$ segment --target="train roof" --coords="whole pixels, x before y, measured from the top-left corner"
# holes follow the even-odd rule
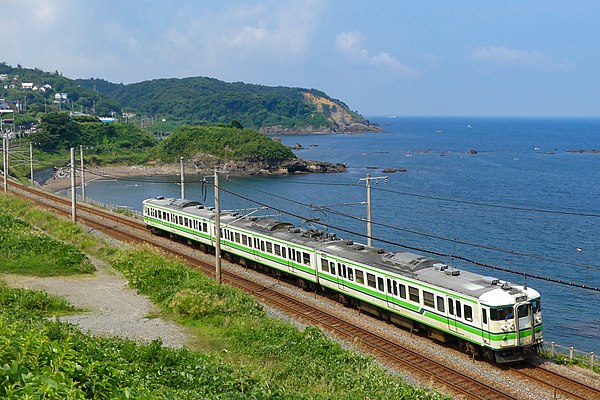
[[[472,297],[478,298],[482,297],[489,300],[496,298],[501,302],[504,296],[498,294],[503,293],[509,296],[524,290],[532,297],[540,296],[535,291],[490,277],[455,268],[446,264],[439,260],[422,255],[404,251],[388,252],[383,249],[340,239],[336,235],[316,230],[302,229],[290,223],[270,218],[243,216],[237,213],[222,212],[220,216],[221,226],[225,228],[229,226],[242,228],[256,233],[310,248],[314,248],[317,252],[321,252],[333,255],[337,258],[373,267],[394,274],[399,275],[443,288]],[[198,202],[180,199],[158,198],[144,200],[144,204],[151,204],[197,216],[207,219],[214,219],[214,208],[205,206]]]

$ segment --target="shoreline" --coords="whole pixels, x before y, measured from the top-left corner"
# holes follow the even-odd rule
[[[172,165],[154,166],[143,166],[139,165],[127,166],[111,166],[86,168],[84,175],[85,181],[89,183],[93,177],[97,178],[105,175],[106,179],[138,176],[176,175],[181,172],[178,164]],[[71,188],[71,179],[69,175],[64,177],[53,177],[47,180],[40,188],[54,193]],[[76,186],[81,185],[81,177],[79,173],[76,174]]]

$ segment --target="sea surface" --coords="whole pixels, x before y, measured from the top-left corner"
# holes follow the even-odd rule
[[[266,177],[228,178],[226,173],[220,175],[221,209],[276,217],[309,227],[328,230],[342,237],[366,243],[366,190],[364,178],[371,174],[372,212],[374,245],[390,250],[401,250],[404,246],[451,256],[436,256],[445,262],[476,272],[532,287],[541,292],[545,341],[587,352],[600,352],[600,291],[580,288],[579,284],[600,289],[600,154],[568,152],[572,150],[600,149],[600,119],[582,119],[379,117],[370,119],[386,130],[382,133],[319,135],[287,135],[279,137],[285,145],[301,144],[305,149],[294,151],[301,158],[347,164],[346,173]],[[153,177],[147,176],[91,183],[86,188],[86,196],[101,202],[122,205],[141,211],[141,201],[152,196],[180,197],[179,177]],[[189,172],[185,176],[185,197],[213,205],[212,179]],[[512,273],[463,261],[464,258],[493,267],[517,272]],[[386,168],[407,170],[403,172],[382,172]],[[524,277],[523,273],[540,277]]]

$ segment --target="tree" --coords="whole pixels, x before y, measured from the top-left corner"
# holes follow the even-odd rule
[[[82,143],[80,130],[77,124],[71,118],[67,112],[56,112],[47,114],[42,117],[41,128],[33,137],[33,141],[40,143],[40,147],[46,150],[54,150],[72,147]]]

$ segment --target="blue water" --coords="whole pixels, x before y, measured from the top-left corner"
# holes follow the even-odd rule
[[[340,212],[364,218],[366,193],[363,178],[367,175],[389,177],[372,184],[373,236],[395,244],[374,241],[374,245],[393,250],[400,249],[399,244],[456,255],[490,265],[600,288],[600,154],[569,153],[565,150],[600,149],[600,119],[390,118],[370,118],[385,129],[384,133],[325,135],[293,135],[280,137],[283,143],[289,145],[300,143],[306,149],[296,151],[298,157],[347,164],[347,173],[262,178],[256,177],[221,179],[221,209],[239,209],[258,205],[224,191],[231,191],[272,207],[255,215],[274,215],[308,227],[310,218],[363,235],[367,232],[365,223],[335,213]],[[453,258],[443,260],[466,269],[518,283],[526,283],[542,293],[545,340],[585,351],[600,351],[600,292],[587,290],[475,266]],[[146,177],[139,179],[94,183],[86,188],[86,195],[99,201],[128,206],[139,210],[141,201],[149,196],[162,195],[179,198],[178,177]],[[204,177],[186,174],[186,197],[213,204],[212,186],[198,182]],[[538,256],[546,259],[528,257],[457,243],[456,240]],[[362,237],[330,228],[340,236],[366,242]],[[509,207],[492,207],[441,200],[447,199]],[[383,173],[382,168],[406,168],[407,172]],[[272,208],[283,210],[306,219],[302,220],[282,214]],[[552,211],[538,212],[507,208],[515,207]],[[326,209],[308,206],[331,206]]]

